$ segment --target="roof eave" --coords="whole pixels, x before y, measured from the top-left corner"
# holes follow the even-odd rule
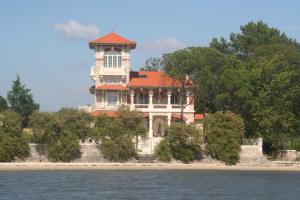
[[[94,49],[94,47],[98,45],[101,46],[101,45],[104,46],[118,46],[122,45],[120,46],[124,45],[130,47],[130,49],[135,49],[136,47],[136,43],[100,43],[92,41],[90,42],[89,43],[89,47],[90,49]]]

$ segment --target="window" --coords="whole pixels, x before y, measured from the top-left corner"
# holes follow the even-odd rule
[[[149,97],[148,93],[141,92],[139,95],[139,104],[148,104],[149,102]]]
[[[120,76],[111,75],[107,75],[103,77],[103,82],[106,83],[121,83],[122,81],[122,77]]]
[[[116,68],[117,66],[117,57],[113,56],[113,68]]]
[[[121,68],[122,62],[122,57],[120,52],[116,51],[109,51],[104,53],[104,63],[103,63],[105,68]]]
[[[107,56],[104,56],[104,67],[107,67],[108,65],[108,63]]]
[[[106,95],[107,101],[107,105],[110,106],[116,106],[117,100],[117,92],[107,92]]]
[[[112,66],[112,56],[108,56],[108,67],[111,68]]]
[[[116,57],[118,58],[118,68],[120,68],[121,67],[122,57],[120,56]]]
[[[176,92],[176,93],[173,92],[171,96],[171,104],[179,104],[179,93]]]

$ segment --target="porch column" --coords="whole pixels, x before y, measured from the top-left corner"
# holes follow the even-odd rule
[[[172,109],[171,101],[171,97],[172,93],[169,89],[167,92],[167,96],[168,100],[167,109]]]
[[[121,89],[120,94],[120,103],[123,104],[123,94]]]
[[[117,99],[116,106],[119,107],[120,103],[120,91],[117,91]]]
[[[134,105],[134,90],[131,90],[130,93],[130,104],[131,102],[130,106],[130,110],[134,110],[135,106]]]
[[[153,91],[151,88],[149,91],[149,109],[152,109],[153,107]]]
[[[102,94],[101,96],[102,100],[101,99],[102,108],[106,107],[105,106],[105,91],[103,90],[101,90]]]
[[[153,138],[153,116],[150,112],[149,115],[149,138]]]
[[[190,102],[190,98],[191,92],[190,91],[186,91],[186,106],[187,104],[186,108],[189,109],[190,108],[190,104],[189,106]]]
[[[95,88],[95,98],[94,99],[95,103],[94,104],[95,108],[99,107],[97,105],[97,90]]]
[[[168,120],[167,118],[168,122],[168,126],[172,125],[171,124],[171,113],[168,113]]]
[[[162,89],[160,87],[158,90],[158,99],[157,97],[158,101],[158,104],[161,104],[161,93]]]

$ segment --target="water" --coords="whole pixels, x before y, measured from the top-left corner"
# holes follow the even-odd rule
[[[202,170],[186,171],[182,170],[164,171],[148,171],[138,170],[128,171],[124,170],[120,171],[116,170],[84,170],[62,171],[20,171],[0,172],[0,200],[13,199],[37,199],[41,200],[46,199],[107,199],[111,200],[115,199],[136,200],[134,199],[153,200],[164,199],[173,200],[206,199],[213,200],[217,199],[228,200],[262,199],[279,200],[285,199],[292,200],[300,199],[300,173],[294,172],[263,172],[241,171],[214,171]]]

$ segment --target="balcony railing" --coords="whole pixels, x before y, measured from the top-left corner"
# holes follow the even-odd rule
[[[172,109],[177,109],[181,108],[181,105],[172,105]]]
[[[172,110],[178,112],[180,111],[181,107],[181,105],[175,104],[126,104],[120,103],[114,104],[100,103],[96,103],[96,105],[90,108],[87,108],[90,110],[100,109],[103,110],[112,110],[118,109],[119,106],[123,105],[130,107],[130,109],[134,110],[135,109],[142,111],[146,111],[145,112],[153,110]],[[183,110],[189,110],[191,109],[187,106],[183,108],[185,109]],[[83,110],[84,108],[83,107],[81,109]]]
[[[152,104],[152,106],[149,104],[134,104],[134,108],[137,109],[149,109],[147,108],[152,109],[150,108],[157,109],[169,109],[167,108],[176,109],[180,109],[181,107],[181,105],[175,104],[171,104],[171,106],[168,106],[168,104]]]
[[[134,104],[135,106],[135,108],[148,108],[148,105],[150,104]]]
[[[153,107],[154,109],[158,109],[167,108],[167,104],[153,104]]]

